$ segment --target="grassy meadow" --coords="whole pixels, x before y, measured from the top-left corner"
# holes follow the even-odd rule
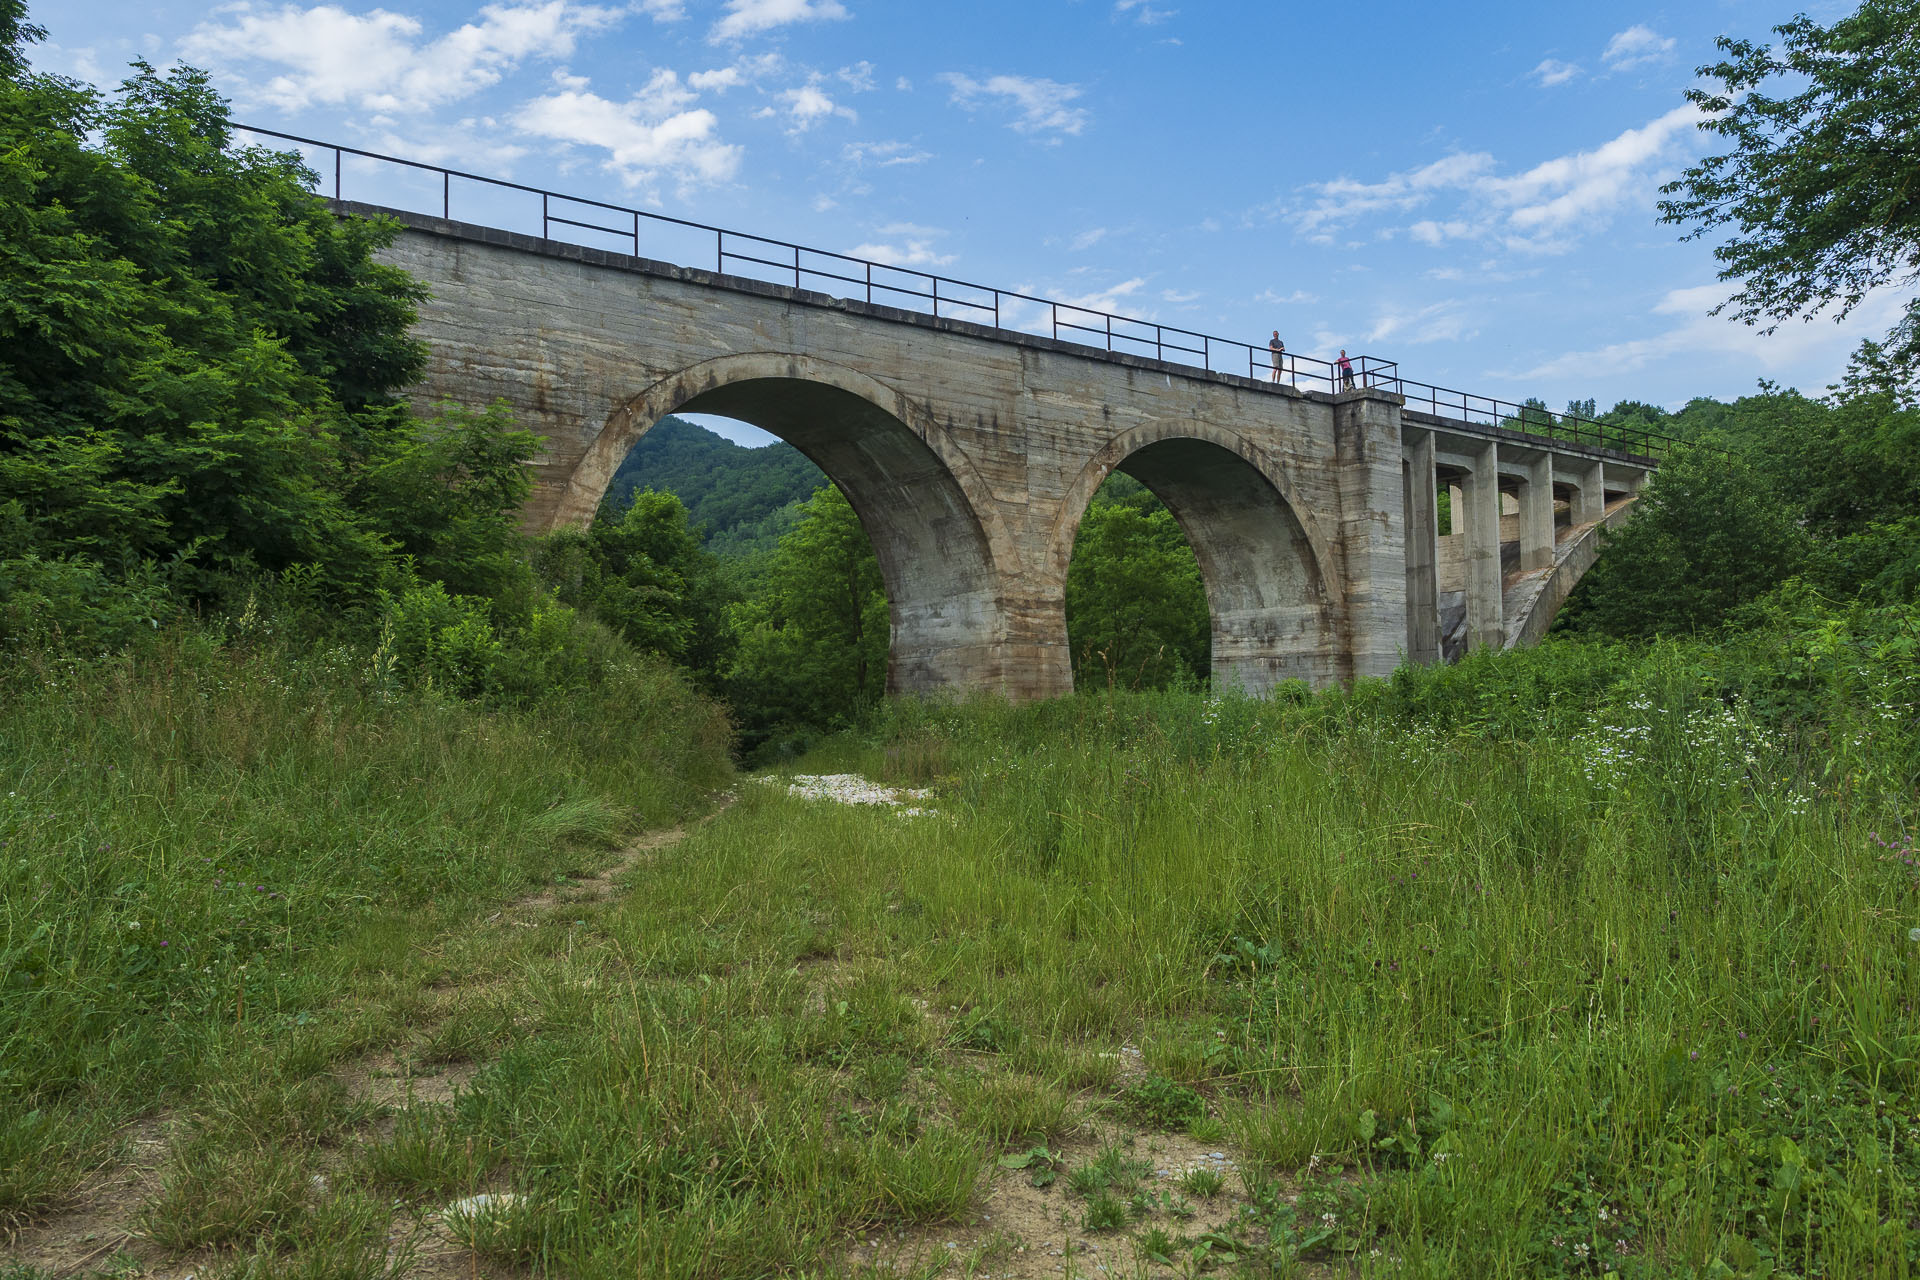
[[[158,657],[51,671],[13,684],[1,715],[6,967],[0,1209],[15,1232],[16,1279],[53,1274],[735,1276],[915,1275],[1907,1276],[1915,1260],[1920,1161],[1911,721],[1906,667],[1815,726],[1728,690],[1696,650],[1546,649],[1322,697],[1084,696],[1039,706],[899,704],[792,766],[932,789],[926,816],[792,798],[779,777],[729,779],[712,715],[661,672],[633,676],[652,703],[614,718],[600,702],[518,716],[416,698],[382,702],[353,671],[184,643]],[[77,1206],[104,1223],[93,1258],[59,1251]],[[676,841],[632,835],[708,812]],[[472,1194],[499,1197],[467,1217],[446,1208]]]

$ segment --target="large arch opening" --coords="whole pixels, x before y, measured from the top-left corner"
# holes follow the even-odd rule
[[[1330,592],[1323,539],[1318,539],[1281,488],[1276,467],[1255,465],[1245,444],[1232,437],[1206,438],[1195,432],[1151,431],[1118,441],[1090,466],[1101,473],[1083,477],[1082,488],[1093,491],[1112,473],[1120,473],[1148,490],[1176,521],[1194,557],[1206,601],[1208,673],[1215,689],[1263,695],[1281,683],[1299,679],[1319,688],[1344,677],[1336,600]],[[1078,542],[1078,525],[1065,544]]]
[[[936,692],[1001,684],[1005,640],[995,546],[973,494],[982,490],[962,457],[942,456],[940,439],[901,396],[851,370],[799,357],[758,355],[716,360],[656,383],[617,409],[581,459],[560,502],[558,523],[582,524],[590,520],[620,463],[656,423],[670,414],[712,415],[749,424],[795,447],[843,494],[871,544],[886,596],[888,637],[885,690],[889,694]]]

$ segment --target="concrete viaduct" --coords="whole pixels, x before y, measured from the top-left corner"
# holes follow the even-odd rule
[[[1318,686],[1387,674],[1403,661],[1436,662],[1469,649],[1533,643],[1596,554],[1599,527],[1621,514],[1655,464],[1651,458],[1417,412],[1389,389],[1314,390],[1046,337],[422,215],[336,201],[339,211],[397,217],[403,229],[385,256],[431,289],[416,328],[432,352],[416,401],[508,402],[522,425],[547,438],[524,523],[535,532],[589,521],[626,452],[664,415],[685,410],[746,420],[797,446],[839,485],[868,530],[891,605],[890,693],[990,690],[1018,700],[1059,695],[1073,688],[1063,594],[1077,527],[1096,489],[1116,469],[1137,478],[1171,508],[1199,558],[1211,610],[1214,681],[1259,695],[1290,679]],[[1441,537],[1435,516],[1440,485],[1450,486],[1456,532]]]

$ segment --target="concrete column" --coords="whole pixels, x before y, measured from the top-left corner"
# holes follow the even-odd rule
[[[1550,567],[1554,560],[1554,530],[1551,456],[1544,452],[1519,466],[1523,473],[1523,481],[1519,496],[1520,567],[1526,572]]]
[[[1575,527],[1598,522],[1605,513],[1603,464],[1597,460],[1589,461],[1568,458],[1563,460],[1562,467],[1570,476],[1575,488],[1569,520]]]
[[[1497,444],[1490,440],[1482,446],[1467,477],[1462,496],[1466,548],[1467,642],[1469,650],[1501,647],[1505,641],[1502,612],[1503,580],[1500,550],[1500,494],[1497,470]]]
[[[1404,503],[1407,516],[1406,541],[1406,589],[1408,624],[1406,650],[1408,660],[1418,663],[1436,663],[1441,658],[1441,633],[1438,606],[1438,571],[1437,478],[1435,472],[1435,443],[1431,432],[1419,431],[1410,442],[1404,469]]]
[[[1449,507],[1450,515],[1449,536],[1458,535],[1464,532],[1464,488],[1458,484],[1449,484]]]
[[[1389,676],[1398,665],[1407,641],[1406,522],[1403,488],[1400,399],[1380,390],[1362,389],[1344,396],[1333,405],[1341,535],[1345,568],[1346,636],[1351,679]]]
[[[1618,464],[1604,464],[1604,479],[1605,487],[1637,497],[1644,485],[1648,474],[1646,469]]]

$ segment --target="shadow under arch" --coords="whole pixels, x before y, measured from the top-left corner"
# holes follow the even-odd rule
[[[1049,548],[1050,565],[1064,580],[1081,519],[1099,486],[1117,469],[1139,481],[1166,505],[1180,525],[1199,562],[1211,620],[1213,681],[1218,690],[1233,687],[1258,696],[1287,680],[1303,680],[1319,688],[1345,677],[1339,620],[1343,601],[1328,542],[1313,516],[1299,504],[1283,467],[1234,433],[1196,423],[1147,425],[1119,435],[1090,460],[1065,496]]]
[[[616,409],[577,464],[559,504],[554,527],[590,522],[616,469],[634,444],[665,415],[681,412],[716,414],[750,423],[795,446],[844,492],[873,545],[887,592],[891,627],[887,681],[888,694],[977,688],[1001,675],[1006,641],[1000,566],[1018,563],[1011,543],[997,525],[984,484],[963,454],[950,446],[906,397],[856,371],[812,358],[782,353],[748,353],[709,360],[661,379]]]

